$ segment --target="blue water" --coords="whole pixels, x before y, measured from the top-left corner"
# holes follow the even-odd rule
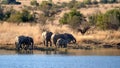
[[[120,68],[120,56],[75,56],[59,55],[0,55],[0,68]]]

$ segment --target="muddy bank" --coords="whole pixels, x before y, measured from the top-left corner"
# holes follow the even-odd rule
[[[110,56],[115,55],[119,55],[120,57],[120,47],[117,46],[120,46],[119,44],[115,45],[110,44],[112,45],[106,44],[98,44],[100,45],[96,44],[97,45],[89,44],[78,44],[80,45],[74,44],[69,44],[67,48],[56,48],[55,46],[49,47],[42,46],[44,45],[42,44],[40,45],[34,45],[34,50],[31,51],[27,50],[28,51],[24,50],[23,50],[18,51],[20,52],[16,51],[15,45],[0,45],[0,54],[56,54],[71,55],[112,55]]]

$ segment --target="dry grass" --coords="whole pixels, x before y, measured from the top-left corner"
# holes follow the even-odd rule
[[[61,10],[63,11],[59,14],[55,16],[56,18],[54,22],[54,23],[58,23],[55,25],[48,24],[44,26],[42,26],[38,24],[30,26],[32,25],[27,23],[25,24],[21,24],[19,25],[10,23],[6,23],[0,24],[0,44],[14,44],[14,41],[16,40],[14,40],[16,36],[23,35],[29,36],[33,37],[36,44],[38,44],[42,42],[41,39],[41,37],[42,29],[46,29],[53,32],[54,33],[65,33],[65,32],[73,34],[77,40],[78,43],[81,43],[85,41],[83,40],[95,40],[107,42],[118,42],[120,38],[120,34],[119,36],[120,32],[118,31],[112,31],[114,32],[108,31],[95,31],[94,29],[94,33],[87,34],[85,35],[81,35],[80,33],[72,31],[67,25],[62,26],[58,25],[60,17],[62,17],[64,14],[65,13],[70,11],[70,9],[65,9],[67,10]],[[117,3],[113,4],[97,4],[99,5],[98,7],[94,7],[93,5],[93,7],[85,8],[78,9],[83,15],[88,16],[88,15],[100,12],[104,12],[103,13],[107,11],[108,10],[112,9],[116,7],[119,7],[120,5],[120,3]],[[30,0],[17,0],[19,1],[23,4],[19,5],[5,5],[8,6],[13,6],[13,8],[17,10],[21,10],[24,5],[28,5],[29,7],[30,3]],[[54,0],[52,1],[56,3],[59,2],[68,2],[71,0]],[[38,0],[36,1],[40,2],[43,0]],[[84,1],[82,0],[76,0],[79,1]]]
[[[16,36],[23,35],[29,36],[33,37],[33,38],[35,42],[35,44],[40,44],[42,42],[41,37],[42,30],[45,29],[53,32],[54,33],[69,33],[73,34],[75,38],[76,38],[78,43],[82,43],[87,40],[89,41],[90,40],[97,41],[95,40],[105,42],[109,43],[118,42],[120,41],[120,32],[118,31],[96,31],[95,29],[93,33],[86,33],[85,35],[81,35],[81,33],[76,32],[72,30],[66,25],[62,26],[58,25],[54,25],[48,24],[44,26],[42,26],[38,24],[32,25],[27,23],[23,24],[19,24],[19,25],[11,23],[7,23],[5,22],[2,24],[0,24],[0,44],[14,44],[15,38]]]

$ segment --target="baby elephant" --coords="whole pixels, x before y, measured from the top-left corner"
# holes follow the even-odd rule
[[[67,47],[67,45],[68,41],[64,39],[60,38],[56,41],[58,42],[55,44],[59,47],[65,47],[63,48]]]

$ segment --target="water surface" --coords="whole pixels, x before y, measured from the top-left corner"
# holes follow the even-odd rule
[[[76,56],[60,55],[0,55],[0,68],[120,68],[120,56]]]

